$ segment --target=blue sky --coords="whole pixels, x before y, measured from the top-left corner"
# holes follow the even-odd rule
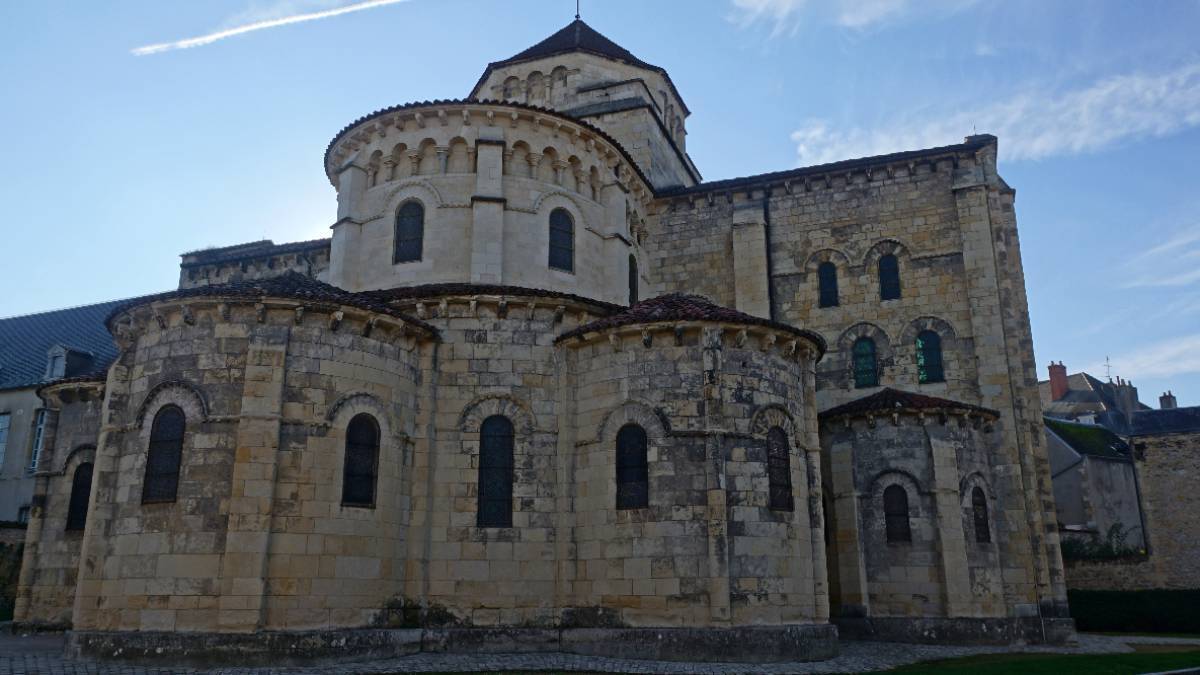
[[[1040,376],[1051,359],[1102,377],[1107,356],[1115,374],[1133,380],[1147,404],[1170,387],[1184,404],[1200,404],[1200,26],[1200,1],[1061,2],[914,0],[583,0],[584,20],[641,57],[668,69],[690,107],[689,152],[708,180],[959,141],[974,130],[1000,136],[1001,174],[1015,189]],[[0,317],[167,290],[177,283],[179,252],[264,238],[281,242],[328,236],[336,199],[320,168],[323,149],[339,128],[365,113],[400,102],[465,96],[487,62],[510,56],[570,22],[575,9],[571,0],[406,0],[337,14],[360,0],[204,0],[203,1],[0,2],[0,127],[7,131],[0,181],[3,222]],[[182,49],[133,50],[317,12],[330,16],[254,30]]]

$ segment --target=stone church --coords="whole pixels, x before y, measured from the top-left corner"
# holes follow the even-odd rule
[[[101,376],[57,380],[39,391],[53,413],[36,482],[16,609],[18,623],[71,627],[71,649],[83,654],[284,656],[431,650],[554,650],[623,656],[761,661],[828,658],[841,638],[998,643],[1071,641],[1012,190],[996,172],[997,138],[978,134],[958,144],[706,183],[686,153],[688,107],[669,75],[577,20],[540,43],[488,67],[464,98],[403,104],[370,113],[335,133],[322,162],[338,199],[331,239],[277,245],[267,241],[184,254],[178,290],[120,304],[105,319],[119,353]]]

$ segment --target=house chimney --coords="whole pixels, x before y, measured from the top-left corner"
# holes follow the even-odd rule
[[[1053,362],[1048,366],[1051,391],[1051,400],[1056,401],[1061,399],[1068,393],[1069,389],[1066,369],[1061,361],[1057,364]]]
[[[1160,409],[1165,410],[1177,408],[1177,402],[1176,398],[1170,390],[1161,395],[1159,399],[1160,405]]]
[[[1115,394],[1117,409],[1124,414],[1127,421],[1131,421],[1133,413],[1138,409],[1139,403],[1137,389],[1133,386],[1132,382],[1118,377],[1115,387]]]

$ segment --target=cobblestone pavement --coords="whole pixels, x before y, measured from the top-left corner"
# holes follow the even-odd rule
[[[16,636],[0,633],[0,675],[73,675],[77,674],[118,675],[198,674],[211,675],[324,675],[441,672],[534,671],[691,674],[722,675],[741,673],[848,673],[881,670],[926,660],[950,658],[986,653],[1017,652],[1070,653],[1119,653],[1132,651],[1130,644],[1200,644],[1200,639],[1082,635],[1077,647],[976,647],[917,645],[869,642],[841,642],[841,656],[824,662],[764,664],[752,665],[639,661],[558,654],[424,654],[370,661],[342,661],[301,668],[226,668],[207,670],[186,668],[144,667],[120,663],[66,659],[62,655],[63,637],[59,635]]]

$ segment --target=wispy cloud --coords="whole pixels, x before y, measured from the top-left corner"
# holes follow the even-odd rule
[[[773,36],[794,32],[806,21],[829,23],[851,29],[863,29],[877,27],[888,22],[916,13],[953,11],[974,4],[976,0],[924,0],[917,2],[910,0],[823,0],[819,2],[808,0],[732,0],[734,11],[733,21],[744,26],[762,22],[773,24]]]
[[[207,45],[221,40],[256,31],[304,22],[330,18],[350,13],[408,1],[410,0],[369,0],[324,10],[259,19],[200,36],[169,42],[148,45],[132,49],[131,53],[138,56],[144,56],[174,50],[185,49]]]
[[[1120,142],[1138,138],[1166,136],[1200,124],[1200,61],[1159,73],[1131,73],[1104,78],[1084,87],[1065,91],[1027,91],[986,106],[949,114],[931,114],[927,109],[900,115],[899,120],[876,128],[833,129],[826,120],[807,120],[792,135],[802,165],[958,142],[974,129],[1000,136],[1002,156],[1008,160],[1036,159],[1097,151]]]
[[[1174,377],[1200,372],[1200,332],[1166,340],[1141,347],[1134,351],[1111,358],[1113,373],[1125,379],[1135,381],[1140,378]],[[1093,373],[1104,372],[1104,364],[1096,363],[1088,366],[1084,371]]]
[[[1200,281],[1200,223],[1175,233],[1166,240],[1134,255],[1122,265],[1123,269],[1128,276],[1121,286],[1125,288],[1166,287],[1187,287]],[[1183,288],[1183,291],[1193,290],[1183,298],[1200,301],[1200,294],[1196,294],[1194,289]]]

